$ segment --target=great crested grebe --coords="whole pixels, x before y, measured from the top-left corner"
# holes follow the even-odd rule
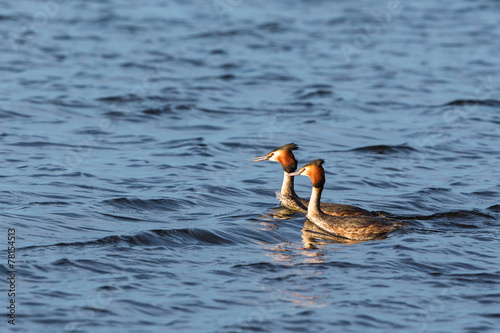
[[[294,177],[288,177],[289,174],[295,172],[297,168],[297,161],[292,151],[300,148],[294,143],[290,143],[277,148],[265,155],[253,158],[254,161],[276,161],[280,163],[284,171],[284,176],[280,194],[277,192],[277,197],[283,206],[292,210],[301,212],[305,214],[307,213],[307,208],[309,204],[309,200],[300,198],[294,191]],[[321,203],[321,209],[327,214],[337,216],[377,216],[374,214],[361,208],[349,205],[326,203]]]
[[[389,223],[386,219],[370,216],[354,216],[350,217],[342,216],[334,216],[325,214],[320,206],[320,201],[325,181],[325,174],[322,166],[324,159],[317,159],[305,165],[296,172],[286,174],[290,177],[299,175],[308,176],[311,180],[313,186],[312,191],[311,198],[308,205],[307,218],[321,229],[338,236],[354,240],[367,240],[379,238],[399,227],[405,226],[401,223]]]

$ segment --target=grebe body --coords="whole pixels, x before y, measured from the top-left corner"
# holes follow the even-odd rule
[[[324,160],[319,159],[307,164],[301,168],[296,172],[287,174],[290,177],[301,175],[310,177],[313,186],[312,191],[311,198],[308,205],[307,218],[321,229],[338,236],[353,240],[370,240],[385,236],[388,233],[404,225],[400,223],[390,223],[387,219],[371,216],[336,216],[325,214],[320,205],[321,196],[325,181],[325,176],[323,166]]]

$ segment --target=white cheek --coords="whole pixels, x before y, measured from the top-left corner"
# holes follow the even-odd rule
[[[278,161],[277,158],[277,157],[278,156],[274,155],[270,158],[268,159],[271,161]]]

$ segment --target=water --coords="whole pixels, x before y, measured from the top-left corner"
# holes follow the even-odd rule
[[[7,276],[7,228],[15,228],[17,239],[17,315],[15,328],[3,317],[0,331],[25,332],[270,332],[294,331],[391,332],[498,332],[500,314],[499,299],[500,138],[499,3],[495,1],[423,1],[334,3],[327,1],[159,1],[143,3],[110,0],[4,3],[0,15],[0,117],[2,256],[0,271]],[[250,160],[292,140],[302,148],[296,154],[300,165],[318,157],[326,159],[327,180],[323,200],[389,212],[406,219],[410,227],[379,241],[343,244],[311,231],[303,215],[283,216],[273,193],[280,188],[282,172],[278,164]],[[303,176],[296,180],[299,195],[309,197],[311,182]],[[3,287],[3,312],[9,301]]]

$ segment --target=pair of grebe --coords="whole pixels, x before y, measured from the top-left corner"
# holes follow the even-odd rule
[[[280,163],[284,171],[284,177],[280,193],[277,193],[277,196],[283,206],[292,210],[301,212],[307,214],[307,218],[321,229],[338,236],[354,240],[366,240],[375,239],[383,236],[403,225],[399,223],[391,223],[387,220],[373,213],[358,207],[349,205],[325,203],[320,203],[321,197],[325,182],[325,173],[323,167],[324,159],[319,159],[315,160],[305,165],[297,171],[297,162],[292,151],[298,149],[297,145],[291,143],[280,147],[263,156],[257,157],[252,160],[257,161],[276,161]],[[294,191],[294,177],[300,175],[310,177],[313,186],[310,200],[300,198]]]

